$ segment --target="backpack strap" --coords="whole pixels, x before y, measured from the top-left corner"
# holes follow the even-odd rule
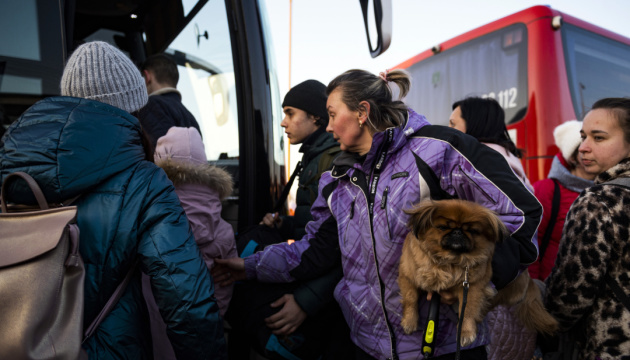
[[[69,206],[75,203],[82,195],[81,193],[58,204],[49,204],[46,199],[41,189],[35,180],[28,174],[24,172],[15,172],[6,176],[2,183],[2,187],[0,191],[0,208],[3,213],[7,213],[9,208],[6,202],[6,196],[5,196],[7,185],[12,178],[20,178],[25,181],[31,190],[37,202],[40,209],[43,210],[49,209],[52,207],[65,206]],[[30,208],[30,206],[24,206],[20,205],[15,208]]]
[[[334,146],[329,148],[323,152],[318,161],[317,168],[317,176],[313,176],[307,183],[300,185],[300,188],[305,189],[309,192],[310,196],[310,203],[312,204],[316,199],[318,195],[318,183],[321,177],[324,172],[332,169],[334,159],[338,156],[341,151],[340,146]],[[312,185],[315,184],[314,191]]]
[[[539,250],[539,256],[538,261],[542,262],[544,255],[549,244],[552,233],[556,224],[557,219],[559,211],[561,193],[557,179],[551,179],[554,183],[554,188],[552,204],[552,208],[550,218],[545,232],[543,237],[540,241]]]
[[[288,182],[283,189],[283,190],[275,205],[274,206],[272,211],[273,213],[278,212],[282,209],[287,198],[290,190],[295,179],[302,171],[302,164],[299,160]]]
[[[140,261],[137,258],[122,281],[118,286],[106,304],[84,333],[84,337],[82,343],[84,343],[88,338],[92,336],[98,327],[111,311],[118,301],[122,295],[127,286],[131,279]]]
[[[326,171],[332,168],[333,161],[341,151],[340,147],[336,145],[324,151],[318,162],[318,174],[321,174]]]
[[[2,183],[0,191],[0,206],[3,213],[7,213],[6,194],[6,189],[10,180],[14,178],[22,178],[27,184],[31,190],[37,201],[41,210],[49,209],[49,207],[45,197],[42,191],[36,181],[28,174],[24,172],[14,172],[5,177]]]

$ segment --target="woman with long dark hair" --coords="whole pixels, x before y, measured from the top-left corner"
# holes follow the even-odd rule
[[[526,175],[520,160],[523,154],[520,149],[518,149],[508,133],[505,123],[505,114],[503,109],[496,100],[489,98],[469,97],[462,100],[455,102],[452,106],[453,111],[449,120],[449,127],[456,129],[474,137],[481,142],[503,155],[519,178],[531,189],[532,187]]]

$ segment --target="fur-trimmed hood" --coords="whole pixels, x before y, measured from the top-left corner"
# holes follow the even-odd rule
[[[182,184],[190,183],[204,185],[218,192],[220,199],[222,200],[233,192],[233,181],[229,173],[224,169],[208,164],[192,164],[170,159],[161,159],[155,163],[164,170],[169,178],[176,187]]]
[[[207,163],[203,142],[199,133],[195,128],[175,127],[171,127],[166,134],[157,141],[154,157],[155,164],[163,169],[176,188],[180,185],[187,184],[197,184],[205,186],[217,192],[221,200],[230,195],[233,189],[233,182],[229,173],[222,169]]]

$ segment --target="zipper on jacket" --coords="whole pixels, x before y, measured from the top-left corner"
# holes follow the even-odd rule
[[[386,130],[384,143],[382,143],[376,157],[377,161],[373,166],[369,177],[370,181],[368,188],[368,193],[366,197],[368,204],[368,214],[370,233],[372,242],[374,259],[379,285],[381,304],[386,326],[390,337],[391,357],[392,360],[398,360],[397,347],[397,343],[394,330],[388,315],[385,305],[385,285],[380,273],[380,267],[376,252],[377,247],[373,229],[373,221],[376,189],[382,170],[385,165],[385,161],[388,149],[393,140],[394,131],[392,127]]]
[[[384,211],[387,224],[388,233],[390,240],[393,240],[391,232],[391,228],[390,226],[388,212],[386,208],[388,196],[389,188],[389,186],[387,186],[383,193],[380,208]]]
[[[389,186],[388,185],[384,191],[381,202],[381,206],[380,207],[381,209],[385,209],[386,207],[387,199],[389,188]]]

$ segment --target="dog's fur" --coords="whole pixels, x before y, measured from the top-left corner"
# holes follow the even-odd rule
[[[492,273],[491,260],[494,253],[495,244],[508,235],[508,231],[497,215],[492,211],[476,203],[460,200],[444,200],[442,201],[427,201],[408,211],[411,216],[409,222],[410,231],[404,242],[400,263],[398,282],[401,291],[403,308],[402,326],[407,334],[416,330],[418,325],[418,299],[421,291],[432,292],[446,291],[456,295],[459,301],[459,310],[461,314],[465,268],[469,267],[469,287],[461,334],[461,345],[466,346],[472,343],[476,338],[477,323],[482,321],[489,309],[499,304],[514,305],[517,318],[528,328],[544,334],[553,334],[557,329],[558,323],[544,308],[540,290],[525,270],[516,280],[497,293],[490,284]]]

